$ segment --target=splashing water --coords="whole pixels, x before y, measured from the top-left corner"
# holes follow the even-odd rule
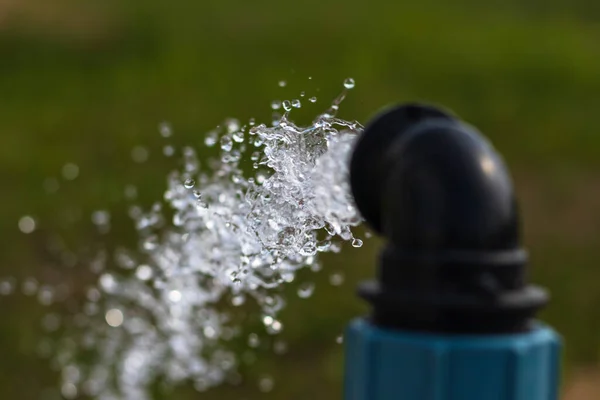
[[[120,269],[105,269],[109,256],[102,251],[94,262],[100,272],[96,287],[89,289],[84,310],[76,322],[80,340],[66,339],[54,360],[63,371],[62,393],[67,399],[82,394],[103,400],[143,400],[151,398],[148,386],[158,379],[171,383],[190,380],[199,391],[223,383],[236,370],[240,361],[226,343],[240,333],[230,309],[240,307],[249,299],[259,304],[266,333],[275,336],[285,327],[277,318],[286,301],[272,290],[294,280],[296,271],[307,266],[319,271],[318,252],[339,252],[341,239],[359,248],[362,243],[350,230],[362,222],[353,204],[347,181],[347,163],[355,138],[363,129],[360,124],[336,118],[338,107],[355,81],[349,79],[344,82],[344,89],[327,110],[306,127],[296,125],[289,117],[292,110],[301,106],[298,99],[272,102],[273,110],[283,109],[284,114],[269,126],[251,121],[248,127],[231,118],[220,127],[208,133],[204,141],[207,147],[220,146],[220,159],[201,167],[193,148],[183,148],[184,167],[169,175],[163,203],[156,203],[147,213],[134,206],[132,214],[140,239],[140,251],[117,250],[115,257]],[[274,386],[271,377],[262,377],[259,389],[267,393]],[[101,211],[94,214],[93,219],[108,225],[111,218]],[[315,288],[309,283],[300,288],[299,295],[305,299]],[[166,123],[161,123],[160,134],[170,138],[173,129]],[[261,340],[255,333],[247,339],[251,348],[258,346]],[[331,277],[333,284],[340,284],[344,277],[339,273]],[[135,160],[147,157],[147,151],[136,150]],[[285,344],[277,341],[276,352],[285,352]],[[253,172],[250,177],[243,173],[250,168]]]

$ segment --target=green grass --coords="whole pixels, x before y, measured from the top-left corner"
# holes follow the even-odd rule
[[[319,97],[317,105],[306,104],[298,115],[306,121],[339,92],[343,79],[351,75],[358,84],[343,105],[341,116],[364,121],[385,104],[419,99],[444,104],[486,133],[506,157],[522,192],[532,192],[523,198],[528,245],[531,249],[535,280],[551,287],[555,300],[543,316],[566,336],[568,366],[598,362],[600,343],[596,264],[600,261],[600,214],[597,167],[600,142],[595,117],[600,109],[600,30],[595,22],[600,14],[595,3],[582,0],[568,6],[560,2],[446,2],[430,0],[404,5],[397,2],[321,1],[311,0],[288,3],[271,1],[150,1],[108,2],[101,13],[76,8],[76,2],[56,2],[55,21],[42,24],[31,17],[39,5],[24,6],[19,16],[0,22],[0,176],[3,196],[0,211],[0,275],[53,277],[44,241],[57,230],[77,249],[95,237],[87,224],[91,210],[108,208],[119,217],[110,242],[133,243],[132,230],[127,221],[121,195],[124,184],[136,183],[144,205],[160,197],[172,161],[159,155],[163,142],[155,128],[162,119],[173,122],[176,145],[200,145],[204,133],[227,116],[268,120],[271,99],[297,97],[301,89]],[[296,300],[290,287],[289,310],[282,316],[292,351],[283,358],[262,354],[247,386],[205,394],[203,398],[339,399],[342,350],[334,341],[348,319],[367,310],[352,294],[356,281],[372,275],[377,243],[371,243],[359,251],[353,249],[325,260],[327,270],[344,269],[348,278],[342,288],[329,288],[326,273],[316,274],[317,292],[311,300]],[[0,345],[2,352],[0,399],[37,399],[40,388],[51,385],[56,374],[34,354],[42,311],[34,300],[20,296],[1,299]],[[58,176],[65,162],[75,162],[82,168],[79,180],[63,184],[58,194],[48,196],[42,188],[45,177]],[[272,395],[259,395],[254,381],[263,369],[279,376]],[[17,220],[26,213],[40,218],[40,233],[25,237],[17,231]],[[142,143],[151,149],[150,161],[139,166],[130,160],[131,148]],[[63,211],[80,209],[84,220],[69,224]],[[79,18],[98,20],[93,31],[72,23]],[[190,391],[183,389],[171,398],[198,398]],[[280,78],[289,81],[286,89],[276,86]],[[62,274],[83,279],[76,270]]]

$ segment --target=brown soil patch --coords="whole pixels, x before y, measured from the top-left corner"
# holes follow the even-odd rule
[[[8,30],[18,33],[65,37],[76,41],[84,38],[97,40],[109,36],[113,36],[117,28],[117,19],[114,12],[100,2],[83,2],[71,0],[0,0],[0,32]]]
[[[600,369],[596,368],[597,369],[589,369],[580,371],[573,376],[566,386],[564,392],[563,400],[591,400],[600,399]]]

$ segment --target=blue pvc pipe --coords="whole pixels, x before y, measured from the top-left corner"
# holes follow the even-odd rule
[[[373,325],[364,319],[356,319],[348,326],[345,337],[345,349],[346,353],[344,395],[344,400],[558,400],[561,339],[551,328],[539,324],[529,332],[503,335],[457,335],[418,333],[383,329]]]

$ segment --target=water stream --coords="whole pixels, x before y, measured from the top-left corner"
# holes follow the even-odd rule
[[[255,302],[260,308],[260,319],[266,335],[276,335],[284,329],[278,315],[285,306],[285,300],[275,289],[294,280],[296,272],[303,268],[319,269],[319,252],[340,252],[342,240],[357,248],[362,245],[361,239],[354,237],[351,228],[362,223],[349,193],[347,161],[355,139],[362,130],[360,123],[336,118],[340,104],[355,82],[348,78],[341,94],[308,126],[297,126],[292,119],[295,109],[301,107],[303,101],[315,102],[317,98],[301,98],[272,103],[272,109],[282,113],[268,124],[244,123],[231,118],[205,136],[203,146],[219,148],[219,157],[209,162],[198,159],[193,146],[182,149],[184,160],[182,169],[169,173],[163,199],[146,211],[134,206],[131,213],[139,238],[139,249],[120,249],[114,254],[100,251],[90,265],[98,274],[97,284],[87,291],[83,312],[77,315],[76,333],[71,332],[54,352],[54,362],[62,371],[61,391],[65,398],[75,398],[79,393],[102,400],[150,400],[149,385],[159,379],[171,384],[191,380],[200,392],[234,377],[241,358],[227,344],[242,332],[232,311],[248,302]],[[99,229],[109,224],[110,216],[98,211],[91,218]],[[35,223],[29,216],[20,221],[21,230],[35,230]],[[315,287],[307,283],[298,289],[298,296],[309,297]],[[161,124],[159,133],[167,139],[173,134],[169,124]],[[247,341],[251,347],[260,340],[257,334],[251,334]],[[176,150],[168,144],[164,149],[165,155],[172,155]],[[144,158],[143,148],[133,152],[134,158]],[[109,266],[111,259],[117,260],[118,268]]]

